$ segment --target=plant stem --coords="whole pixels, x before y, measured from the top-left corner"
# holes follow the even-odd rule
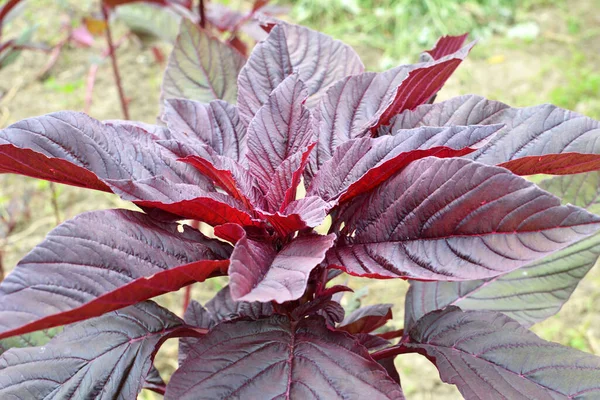
[[[199,14],[200,18],[200,27],[202,28],[206,28],[205,11],[205,7],[204,0],[199,0],[198,9]]]
[[[3,257],[4,253],[3,249],[0,249],[0,282],[2,282],[4,278],[5,274],[4,272]]]
[[[128,120],[130,119],[127,101],[124,94],[121,78],[116,57],[115,48],[112,38],[110,27],[109,18],[109,13],[107,7],[102,6],[102,10],[104,19],[106,24],[106,36],[109,52],[111,58],[113,70],[115,81],[117,87],[124,119]]]
[[[191,300],[192,286],[191,284],[185,287],[183,306],[183,311],[182,315],[185,315],[185,313],[188,307]]]

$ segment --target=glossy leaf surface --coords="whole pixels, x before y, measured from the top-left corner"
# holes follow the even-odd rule
[[[328,330],[322,319],[308,318],[295,323],[282,316],[273,316],[272,318],[255,321],[235,321],[219,324],[192,349],[189,358],[173,376],[167,388],[166,399],[193,400],[225,398],[315,399],[319,398],[376,399],[404,399],[400,386],[392,380],[381,366],[371,359],[366,349],[346,334]]]
[[[47,238],[22,260],[15,269],[0,285],[0,337],[6,337],[70,323],[100,315],[179,288],[196,281],[202,281],[214,273],[218,273],[227,266],[230,248],[227,244],[204,237],[201,233],[188,228],[182,233],[178,232],[177,225],[160,223],[140,213],[129,211],[110,210],[86,213],[64,223],[52,231]]]

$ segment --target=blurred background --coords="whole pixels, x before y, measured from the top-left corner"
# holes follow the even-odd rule
[[[404,63],[416,62],[421,51],[431,48],[440,35],[469,32],[478,44],[438,96],[438,101],[462,94],[478,94],[516,106],[550,103],[600,119],[600,0],[280,0],[271,3],[281,7],[283,19],[306,25],[340,39],[354,47],[370,70],[379,71]],[[8,56],[0,50],[0,129],[23,118],[65,109],[85,111],[97,119],[123,119],[106,47],[98,0],[25,0],[3,27],[2,39],[24,44]],[[0,175],[0,270],[7,274],[23,255],[38,243],[56,224],[84,211],[113,207],[132,207],[111,196],[9,175]],[[118,8],[111,23],[125,92],[133,119],[152,123],[156,121],[161,80],[171,41],[177,32],[177,17],[140,4]],[[534,331],[544,338],[600,355],[600,267],[596,266],[578,287],[571,300],[556,316],[534,327]],[[454,387],[439,382],[437,371],[418,355],[397,359],[405,394],[412,399],[461,399]],[[347,307],[354,307],[358,304],[394,303],[396,328],[402,327],[405,282],[350,280],[357,293],[346,298]],[[171,340],[159,353],[157,364],[166,377],[176,366],[176,342]],[[215,280],[194,287],[194,298],[204,302],[226,282]],[[213,0],[236,9],[248,9],[252,2],[245,0]],[[172,295],[159,300],[180,313],[180,297]],[[153,394],[143,393],[142,398],[155,398]]]

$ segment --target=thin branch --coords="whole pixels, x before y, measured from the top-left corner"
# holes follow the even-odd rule
[[[121,78],[116,57],[115,48],[112,38],[110,27],[109,18],[109,12],[107,7],[102,6],[103,17],[105,21],[106,25],[106,36],[109,52],[111,58],[115,81],[117,87],[124,119],[128,120],[130,119],[127,101],[124,94]]]
[[[205,7],[204,0],[199,0],[198,9],[200,19],[199,23],[201,28],[206,28],[205,9]]]

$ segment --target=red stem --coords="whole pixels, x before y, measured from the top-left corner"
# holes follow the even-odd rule
[[[109,21],[109,13],[107,7],[102,6],[102,10],[104,19],[106,24],[106,36],[109,52],[111,58],[115,81],[117,87],[121,105],[121,106],[125,121],[130,119],[127,101],[124,94],[121,78],[116,57],[115,48],[112,38]]]
[[[202,28],[206,28],[205,11],[205,7],[204,0],[199,0],[198,9],[200,17],[200,27]]]
[[[193,285],[189,285],[185,287],[184,299],[183,306],[183,314],[181,315],[185,315],[185,313],[189,305],[191,300],[192,286]]]
[[[3,254],[4,252],[1,248],[0,251],[0,282],[2,282],[4,278],[5,275],[3,261]]]

